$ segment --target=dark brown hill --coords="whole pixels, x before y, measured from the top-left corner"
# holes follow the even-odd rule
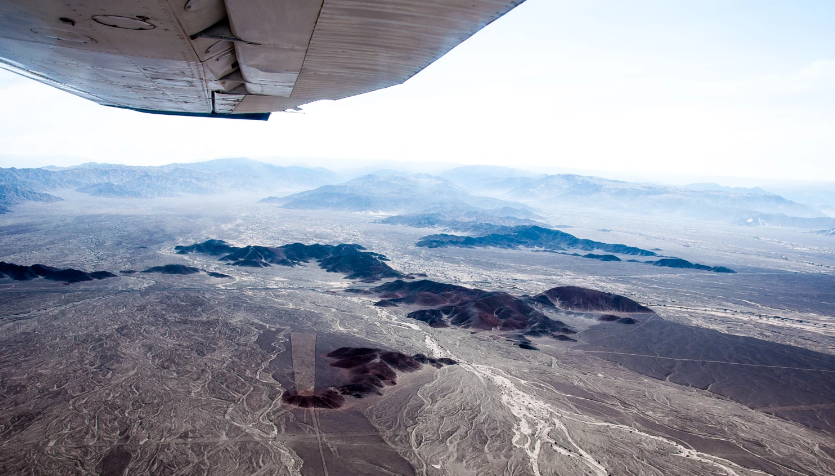
[[[377,348],[357,347],[341,347],[325,355],[330,362],[328,366],[343,370],[337,375],[337,379],[328,389],[309,395],[301,395],[293,389],[284,392],[282,399],[285,403],[302,408],[326,408],[333,409],[342,407],[346,397],[361,398],[371,395],[381,395],[383,388],[397,384],[396,378],[398,372],[413,372],[421,369],[424,364],[439,368],[445,365],[456,365],[456,361],[446,358],[434,359],[421,354],[410,356],[399,352]]]
[[[146,269],[141,273],[157,273],[177,275],[182,275],[195,274],[200,272],[200,269],[179,264],[166,264],[168,265],[157,266]]]
[[[551,319],[528,304],[524,300],[502,292],[492,292],[450,284],[424,280],[409,282],[398,280],[374,288],[369,291],[385,298],[376,304],[384,306],[395,304],[402,304],[431,308],[417,310],[408,314],[407,317],[422,321],[435,328],[454,327],[476,330],[493,330],[518,333],[528,336],[550,336],[555,338],[563,334],[571,334],[576,333],[563,322]]]
[[[505,293],[488,293],[481,297],[455,305],[426,310],[411,312],[408,317],[426,322],[433,327],[458,327],[468,329],[510,331],[520,332],[525,335],[538,337],[545,336],[555,337],[559,334],[572,334],[576,332],[560,321],[553,320],[533,308],[520,299]]]
[[[453,305],[484,296],[487,292],[481,290],[427,280],[411,281],[396,280],[376,287],[372,290],[377,293],[387,302],[395,304],[410,304],[422,306],[434,306]]]
[[[179,254],[199,253],[213,255],[225,255],[240,249],[240,248],[232,246],[221,240],[210,239],[202,243],[199,243],[187,246],[175,246],[175,251]]]
[[[716,272],[719,273],[730,273],[734,275],[735,271],[729,268],[722,266],[718,266],[714,267],[690,262],[686,260],[678,258],[664,258],[656,261],[648,261],[647,263],[656,266],[676,268],[687,269],[693,269]]]
[[[550,289],[536,296],[536,301],[546,305],[550,305],[569,310],[601,312],[653,313],[651,309],[623,296],[591,289],[574,286],[564,286]]]

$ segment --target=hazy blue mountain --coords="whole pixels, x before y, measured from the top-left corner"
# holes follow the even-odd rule
[[[148,198],[171,196],[176,196],[182,193],[203,194],[225,191],[228,185],[214,175],[204,172],[186,169],[176,169],[170,172],[162,172],[157,170],[137,174],[133,176],[126,174],[125,179],[115,183],[111,181],[95,183],[77,188],[78,191],[101,197]]]
[[[548,176],[524,170],[504,167],[475,165],[473,166],[464,166],[452,169],[440,174],[440,176],[471,192],[491,196],[496,196]]]
[[[800,183],[798,184],[789,184],[768,186],[769,190],[778,194],[788,199],[807,205],[825,212],[831,216],[835,216],[835,183]]]
[[[281,198],[269,197],[260,201],[267,203],[279,203],[285,208],[308,209],[326,209],[359,212],[415,212],[439,205],[450,207],[466,206],[482,208],[525,207],[514,203],[492,198],[474,196],[445,179],[425,174],[397,174],[383,175],[371,174],[336,185],[327,185]]]
[[[50,202],[60,201],[61,198],[45,193],[36,192],[19,186],[0,183],[0,214],[8,212],[9,206],[29,201]]]
[[[275,192],[292,193],[317,187],[337,180],[336,174],[325,169],[311,169],[300,167],[281,167],[246,159],[220,159],[211,161],[189,164],[177,164],[155,167],[136,167],[120,165],[91,163],[69,168],[46,168],[34,169],[0,168],[0,184],[21,187],[35,191],[54,191],[64,189],[73,189],[96,196],[109,197],[142,198],[179,195],[183,193],[203,194],[239,191],[254,192]]]
[[[226,185],[235,188],[246,188],[258,190],[286,190],[292,192],[311,189],[327,184],[339,182],[339,176],[335,173],[322,167],[312,168],[293,166],[278,166],[244,158],[235,159],[219,159],[210,161],[188,164],[174,164],[163,168],[193,169],[220,175]]]
[[[820,217],[825,215],[814,208],[791,201],[777,195],[719,190],[701,190],[612,180],[596,177],[565,174],[551,175],[516,188],[508,192],[504,197],[545,207],[562,206],[595,208],[647,214],[673,214],[712,220],[734,221],[749,217],[756,213],[778,213],[800,217]]]
[[[683,186],[687,189],[706,191],[717,191],[738,194],[767,195],[778,195],[758,187],[753,187],[749,188],[743,187],[734,187],[724,186],[714,183],[694,183]]]

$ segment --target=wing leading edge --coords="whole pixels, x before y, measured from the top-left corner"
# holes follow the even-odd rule
[[[525,0],[72,0],[6,0],[0,3],[0,66],[101,104],[145,112],[205,117],[227,117],[265,120],[270,112],[292,110],[304,104],[325,99],[336,100],[403,83],[469,37]]]

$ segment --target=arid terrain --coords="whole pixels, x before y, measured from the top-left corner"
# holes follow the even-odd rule
[[[382,223],[383,213],[297,209],[257,201],[265,195],[220,195],[142,198],[99,197],[67,191],[60,201],[22,203],[0,218],[0,298],[0,474],[63,475],[543,475],[835,475],[835,244],[831,236],[798,230],[651,218],[614,211],[537,210],[541,220],[582,239],[634,247],[663,256],[732,269],[735,273],[645,264],[650,258],[587,259],[588,251],[543,252],[542,247],[416,247],[420,240],[447,230]]]

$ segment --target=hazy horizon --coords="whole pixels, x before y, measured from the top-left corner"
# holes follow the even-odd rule
[[[246,159],[279,166],[295,166],[311,168],[323,168],[343,174],[354,175],[386,169],[412,173],[427,173],[431,175],[437,175],[458,167],[477,166],[506,168],[547,175],[572,174],[639,183],[651,183],[678,186],[705,183],[711,183],[728,187],[804,186],[835,186],[835,180],[787,179],[679,173],[681,174],[648,172],[640,173],[628,173],[608,170],[561,167],[515,165],[500,165],[484,163],[473,163],[430,161],[400,161],[380,159],[343,159],[288,157],[258,157],[232,156],[201,158],[186,161],[176,160],[151,164],[137,164],[115,161],[99,161],[81,157],[44,156],[34,157],[0,155],[0,168],[13,168],[75,167],[80,165],[95,164],[138,166],[159,166],[207,162],[215,160],[234,159]]]

